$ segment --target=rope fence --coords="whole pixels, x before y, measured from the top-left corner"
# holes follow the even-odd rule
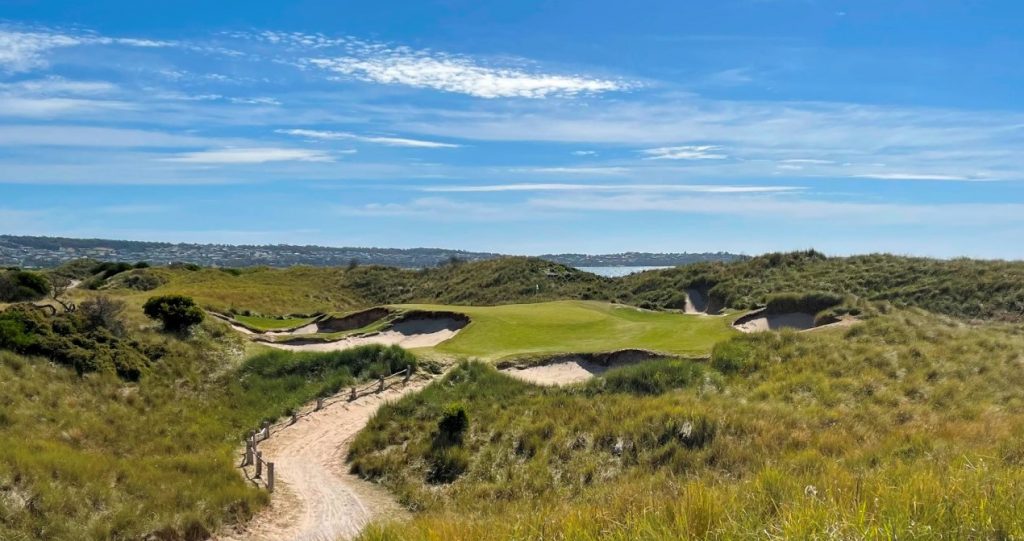
[[[274,463],[264,460],[259,449],[259,444],[285,428],[297,423],[299,419],[313,414],[339,402],[352,402],[363,396],[380,393],[394,385],[400,377],[402,385],[408,383],[412,375],[412,367],[408,367],[391,375],[380,377],[375,381],[359,386],[353,386],[348,393],[340,392],[329,398],[318,397],[311,409],[307,408],[303,411],[294,412],[290,417],[277,423],[272,424],[265,420],[259,429],[250,431],[245,440],[245,449],[240,467],[244,470],[249,467],[254,467],[254,474],[250,479],[257,483],[262,481],[269,493],[274,491]]]

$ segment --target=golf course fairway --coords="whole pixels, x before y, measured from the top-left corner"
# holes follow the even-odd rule
[[[674,355],[697,356],[708,354],[714,344],[736,333],[729,325],[736,315],[710,316],[648,311],[633,307],[594,301],[557,301],[553,302],[493,306],[395,305],[397,309],[458,312],[471,317],[471,323],[452,338],[434,347],[431,351],[442,354],[496,361],[518,358],[540,357],[553,354],[603,352],[627,349],[642,349]]]

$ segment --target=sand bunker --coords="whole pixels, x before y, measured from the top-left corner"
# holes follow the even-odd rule
[[[755,314],[750,314],[741,318],[734,323],[734,327],[738,330],[749,333],[789,328],[799,330],[806,330],[814,328],[815,316],[807,313],[793,313],[771,314],[760,312]],[[752,315],[756,317],[747,317]]]
[[[514,366],[503,368],[502,372],[517,378],[539,385],[565,385],[582,382],[599,375],[614,367],[648,360],[663,357],[663,355],[644,350],[621,350],[621,351],[602,353],[558,355],[545,360],[542,364],[523,368]]]
[[[585,381],[608,370],[608,367],[584,361],[569,361],[520,369],[513,368],[502,371],[514,377],[539,385],[566,385]]]
[[[396,345],[407,348],[433,347],[453,337],[470,322],[463,314],[436,312],[412,312],[402,316],[391,324],[388,328],[380,332],[351,336],[336,341],[302,340],[303,339],[291,340],[285,343],[268,341],[264,345],[280,349],[296,351],[337,351],[359,346],[372,344],[389,345]]]
[[[684,312],[688,314],[702,314],[707,313],[708,304],[706,295],[696,289],[685,289],[686,298]]]
[[[719,315],[724,308],[709,295],[709,290],[706,288],[689,288],[684,291],[685,297],[685,304],[683,308],[684,313],[698,315]]]
[[[791,313],[768,313],[764,308],[749,313],[736,320],[732,325],[739,331],[748,333],[777,330],[788,328],[803,332],[850,326],[860,321],[857,317],[847,315],[840,316],[824,323],[820,322],[816,326],[816,317],[812,314],[799,312]]]

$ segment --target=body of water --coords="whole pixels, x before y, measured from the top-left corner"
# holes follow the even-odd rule
[[[658,269],[671,268],[666,266],[613,266],[609,267],[578,267],[578,269],[584,271],[607,277],[619,277],[643,271]]]

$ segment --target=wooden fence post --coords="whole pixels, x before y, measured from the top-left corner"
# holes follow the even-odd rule
[[[268,462],[267,466],[268,472],[267,484],[267,488],[269,492],[274,492],[274,487],[275,467],[273,462]]]
[[[296,413],[293,413],[291,417],[291,424],[293,425],[297,423],[298,421],[298,417]]]
[[[384,391],[385,387],[385,380],[384,376],[380,376],[379,380],[379,384],[377,392],[379,393]]]
[[[349,401],[355,401],[358,397],[358,395],[357,390],[355,386],[353,386],[350,394]]]
[[[253,461],[253,449],[254,445],[251,439],[246,439],[246,446],[245,455],[243,463],[243,467],[251,465]]]
[[[263,429],[264,435],[262,439],[266,440],[267,438],[268,440],[271,434],[270,431],[270,422],[268,421],[264,421],[263,424]]]
[[[403,384],[407,384],[410,381],[411,377],[411,367],[407,366],[405,370],[405,376],[404,374]]]
[[[261,478],[262,474],[262,453],[257,450],[255,458],[256,467],[255,478],[257,479]]]
[[[319,411],[323,409],[324,403],[324,398],[320,397],[319,396],[316,400],[316,402],[315,411]]]

